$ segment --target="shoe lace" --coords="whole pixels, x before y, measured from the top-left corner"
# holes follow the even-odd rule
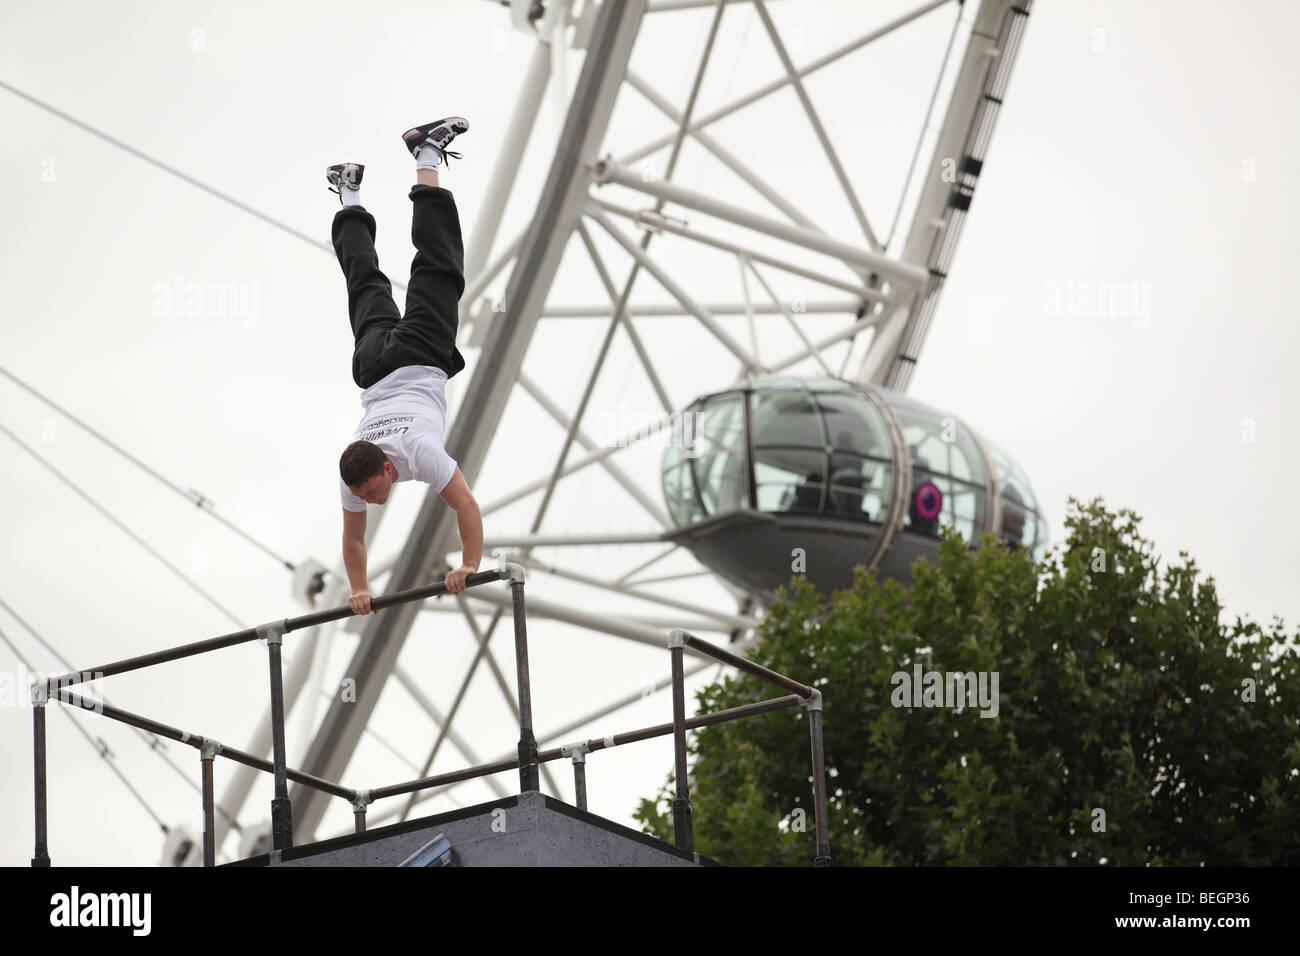
[[[426,144],[436,149],[442,158],[442,164],[447,165],[449,156],[457,159],[461,159],[464,157],[458,152],[447,150],[435,143],[430,139],[425,142]]]

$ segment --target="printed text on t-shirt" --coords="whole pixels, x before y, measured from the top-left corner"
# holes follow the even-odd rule
[[[360,440],[372,442],[379,438],[385,437],[396,434],[403,434],[410,428],[409,423],[413,421],[413,416],[402,416],[400,417],[392,417],[372,422],[368,422],[363,426],[366,430],[361,435]],[[399,423],[408,423],[398,427],[384,427],[397,425]]]

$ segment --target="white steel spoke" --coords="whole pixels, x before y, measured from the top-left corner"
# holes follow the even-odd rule
[[[660,267],[639,247],[624,235],[622,231],[609,220],[595,203],[588,206],[587,214],[598,223],[648,272],[726,347],[748,368],[762,370],[761,364],[728,333],[718,323],[704,308],[694,301],[686,291]]]
[[[793,330],[809,351],[817,360],[827,375],[832,376],[834,374],[824,360],[820,351],[810,341],[785,305],[780,300],[758,270],[751,263],[747,263],[750,271],[766,292],[773,303],[778,306]]]
[[[762,20],[781,62],[843,190],[853,212],[871,248],[880,252],[881,246],[872,229],[825,129],[772,21],[762,0],[754,0],[754,6]]]
[[[954,0],[931,0],[916,9],[819,58],[806,66],[797,70],[795,75],[802,79],[828,65],[911,22],[937,8]],[[792,78],[787,75],[771,82],[722,107],[693,121],[686,129],[691,134],[788,85]],[[617,159],[620,165],[631,165],[671,143],[674,136],[670,134],[659,138],[644,146]]]
[[[812,221],[795,206],[753,172],[710,135],[701,130],[692,132],[692,137],[794,222],[807,228],[818,229]],[[626,80],[650,102],[676,123],[680,124],[682,118],[669,102],[633,71],[629,70]]]
[[[627,308],[625,306],[616,317],[622,324],[662,405],[666,411],[671,411],[672,403],[647,351],[630,318]],[[596,248],[585,222],[580,219],[577,224],[579,234],[609,298],[617,310],[619,298],[602,258]]]
[[[669,527],[672,523],[665,511],[650,498],[639,484],[618,465],[601,457],[600,464],[661,526]],[[520,372],[517,382],[566,429],[570,427],[570,419],[544,392],[530,377]],[[589,449],[597,447],[597,443],[589,437],[580,429],[575,429],[574,434],[580,444]],[[557,474],[550,477],[552,481],[559,478]]]
[[[744,255],[754,261],[760,262],[829,287],[840,289],[873,301],[887,300],[888,296],[863,284],[860,278],[849,280],[840,279],[827,274],[806,268],[746,246],[720,239],[683,225],[661,214],[655,214],[648,210],[633,210],[613,203],[601,198],[592,198],[597,206],[603,210],[633,221],[650,230],[668,232],[738,255]]]

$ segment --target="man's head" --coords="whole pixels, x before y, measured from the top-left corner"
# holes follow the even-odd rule
[[[392,485],[398,476],[395,467],[381,448],[371,442],[360,440],[349,445],[342,454],[339,465],[341,478],[353,494],[369,503],[383,504],[387,501]]]

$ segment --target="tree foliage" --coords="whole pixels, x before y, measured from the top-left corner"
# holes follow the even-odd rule
[[[1287,636],[1278,618],[1267,628],[1239,619],[1225,625],[1213,583],[1186,553],[1162,569],[1133,512],[1069,500],[1068,539],[1039,565],[987,538],[974,550],[953,534],[941,543],[937,564],[918,560],[910,587],[857,572],[853,586],[823,599],[798,575],[764,619],[752,659],[823,691],[831,854],[836,865],[1241,865],[1300,864],[1300,635]],[[696,850],[730,865],[809,865],[815,840],[807,713],[781,710],[693,732],[690,788]],[[982,718],[977,708],[895,707],[893,676],[919,662],[926,671],[999,672],[998,715]],[[696,697],[700,713],[785,693],[743,673],[702,689]],[[671,779],[654,799],[643,799],[636,816],[647,833],[672,841]]]

